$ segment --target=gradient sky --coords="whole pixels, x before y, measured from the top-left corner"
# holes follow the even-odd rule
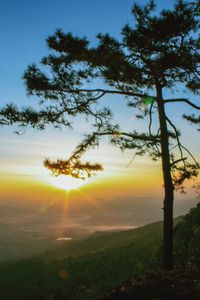
[[[27,97],[24,84],[21,78],[26,67],[31,63],[38,63],[42,57],[47,54],[47,49],[45,39],[54,32],[56,28],[61,28],[66,32],[70,31],[76,35],[87,36],[91,43],[95,43],[95,34],[108,32],[118,38],[122,26],[133,21],[131,14],[132,0],[119,1],[113,0],[59,0],[55,1],[49,0],[36,0],[32,1],[22,0],[1,0],[0,7],[0,34],[1,38],[0,57],[0,97],[1,105],[12,102],[22,106],[30,104],[34,106],[36,99]],[[66,129],[61,131],[50,128],[43,132],[38,132],[32,129],[28,130],[24,135],[20,136],[13,133],[14,128],[1,128],[0,139],[1,144],[0,153],[1,160],[0,165],[0,175],[1,203],[10,203],[14,201],[30,203],[37,201],[50,201],[53,197],[59,200],[61,196],[58,191],[57,185],[52,183],[49,172],[42,167],[43,158],[67,158],[84,133],[80,122],[75,124],[73,132]],[[79,190],[92,201],[96,199],[114,199],[118,197],[127,199],[141,197],[162,200],[162,175],[160,169],[160,163],[151,162],[147,157],[135,159],[131,166],[127,167],[133,156],[131,152],[123,154],[118,150],[112,148],[105,140],[100,148],[89,152],[84,158],[103,163],[105,170],[102,174],[96,175]],[[199,147],[198,134],[193,128],[181,120],[181,113],[189,110],[182,104],[180,113],[180,107],[176,106],[168,110],[170,115],[179,122],[181,128],[184,133],[183,137],[187,146],[192,147],[193,152],[198,156]],[[121,107],[120,98],[115,99],[110,96],[109,103],[115,103],[115,119],[119,118],[126,128],[145,128],[142,122],[136,124],[133,118],[133,111]],[[174,1],[157,0],[158,9],[172,7]],[[76,209],[80,206],[81,194],[74,195]],[[125,201],[124,205],[128,207],[130,201]],[[163,206],[160,201],[157,207]],[[84,129],[88,131],[88,124]],[[138,1],[142,4],[147,1]]]

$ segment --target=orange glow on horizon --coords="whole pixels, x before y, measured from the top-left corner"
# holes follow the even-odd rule
[[[117,196],[124,197],[132,195],[136,196],[138,195],[145,196],[162,194],[163,187],[162,186],[162,174],[155,168],[148,172],[144,172],[143,167],[139,172],[135,172],[127,174],[123,174],[116,175],[116,171],[114,174],[104,172],[93,177],[85,180],[73,178],[69,176],[62,176],[54,177],[50,175],[40,176],[19,176],[15,175],[11,176],[1,176],[0,191],[1,191],[2,199],[19,199],[29,201],[37,202],[37,199],[46,200],[50,199],[54,197],[57,199],[63,198],[66,192],[70,192],[70,200],[75,197],[77,197],[77,192],[79,192],[79,198],[84,198],[83,195],[95,201],[95,199],[101,197],[106,198],[110,197],[112,198]]]

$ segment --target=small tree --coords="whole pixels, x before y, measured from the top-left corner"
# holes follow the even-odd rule
[[[98,45],[90,48],[89,41],[85,38],[74,37],[71,33],[64,34],[61,30],[58,30],[46,40],[52,53],[42,59],[42,65],[48,69],[46,73],[34,65],[30,65],[24,74],[28,94],[38,96],[43,109],[39,112],[28,108],[20,111],[13,105],[9,105],[1,110],[1,125],[8,125],[18,122],[23,127],[32,126],[43,130],[46,124],[52,123],[56,126],[64,125],[71,126],[66,116],[76,117],[79,113],[94,119],[93,130],[77,147],[69,159],[53,161],[45,160],[45,166],[51,170],[56,175],[62,174],[83,178],[102,168],[101,164],[82,163],[80,157],[90,148],[98,145],[102,136],[108,136],[112,144],[118,147],[122,150],[133,149],[138,156],[148,153],[153,160],[161,159],[164,185],[164,223],[163,227],[164,245],[163,261],[165,269],[173,269],[173,211],[174,189],[182,188],[183,181],[197,175],[199,165],[192,154],[182,143],[180,139],[180,133],[176,126],[170,119],[165,110],[166,105],[176,103],[185,103],[193,109],[199,110],[200,106],[196,105],[194,101],[180,97],[169,99],[164,99],[163,90],[170,90],[175,87],[180,89],[184,88],[190,92],[198,94],[200,82],[199,36],[198,38],[200,2],[196,1],[187,3],[179,0],[175,5],[173,10],[163,10],[158,16],[154,14],[155,4],[153,0],[143,7],[137,4],[131,9],[136,22],[132,28],[128,24],[122,28],[122,40],[118,41],[108,34],[97,34]],[[119,124],[112,124],[112,113],[109,107],[101,108],[97,105],[103,98],[111,94],[123,96],[130,107],[139,110],[138,118],[149,118],[148,132],[142,133],[135,131],[123,131]],[[153,129],[152,123],[158,124],[157,130]],[[100,79],[104,84],[100,84]]]

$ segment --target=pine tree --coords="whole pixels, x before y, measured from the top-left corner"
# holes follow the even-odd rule
[[[88,149],[98,146],[102,136],[108,136],[112,144],[122,150],[131,149],[139,156],[148,153],[153,160],[161,159],[164,187],[164,197],[163,208],[164,214],[163,237],[163,259],[164,269],[173,269],[173,211],[174,189],[183,189],[184,180],[198,175],[199,164],[189,150],[182,144],[179,130],[166,113],[166,106],[176,103],[184,103],[195,110],[199,110],[200,106],[191,99],[181,97],[165,99],[162,91],[174,89],[184,89],[190,93],[199,94],[200,82],[200,62],[199,49],[200,41],[198,33],[200,22],[199,23],[200,1],[188,2],[178,0],[172,10],[162,10],[159,15],[155,13],[155,4],[153,0],[144,6],[134,5],[132,11],[135,21],[134,26],[127,25],[122,28],[122,39],[119,41],[108,34],[97,34],[98,44],[90,47],[88,39],[74,36],[70,33],[65,34],[61,29],[47,39],[50,54],[42,59],[42,70],[35,65],[30,65],[24,73],[24,77],[29,95],[35,95],[39,97],[42,109],[38,112],[29,108],[20,111],[15,105],[8,105],[2,109],[0,122],[3,126],[18,123],[25,128],[30,125],[39,129],[44,129],[46,125],[51,123],[55,126],[72,126],[66,117],[70,116],[75,117],[80,114],[94,120],[91,134],[85,136],[84,140],[79,144],[69,159],[56,161],[46,160],[44,164],[56,175],[63,174],[81,178],[89,176],[94,172],[103,169],[100,164],[83,163],[80,158]],[[109,94],[117,95],[133,109],[139,110],[138,118],[149,118],[149,125],[145,133],[134,131],[128,132],[112,121],[112,111],[109,107],[99,108],[98,103]],[[198,117],[185,115],[185,119],[195,122]],[[153,130],[153,122],[156,118],[159,125],[157,131]],[[41,71],[46,67],[48,72]],[[98,82],[103,81],[103,85]]]

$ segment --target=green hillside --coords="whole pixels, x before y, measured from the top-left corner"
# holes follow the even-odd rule
[[[70,241],[60,247],[56,247],[55,249],[45,253],[43,257],[47,257],[47,255],[49,259],[57,259],[66,258],[70,256],[76,257],[79,256],[91,254],[95,254],[113,249],[119,248],[130,247],[146,247],[148,242],[154,244],[155,240],[156,242],[161,239],[162,233],[162,222],[157,222],[152,224],[137,228],[123,231],[109,232],[99,232],[92,234],[84,239],[74,240]]]
[[[152,271],[148,272],[138,279],[137,278],[131,279],[131,278],[126,282],[124,282],[101,300],[159,300],[200,300],[200,202],[196,207],[192,208],[188,214],[182,218],[182,221],[175,226],[174,235],[174,246],[175,268],[172,272],[160,271]]]
[[[118,232],[94,234],[84,239],[75,241],[68,243],[64,246],[58,247],[52,251],[47,252],[43,255],[30,259],[22,260],[14,262],[5,262],[0,264],[0,285],[1,299],[27,299],[36,299],[89,299],[91,293],[91,299],[95,299],[97,295],[105,293],[114,287],[132,276],[141,274],[147,269],[153,268],[157,263],[157,257],[161,243],[162,231],[162,222],[157,222],[137,229]]]
[[[116,287],[127,281],[131,278],[140,278],[146,271],[157,270],[160,266],[160,259],[162,236],[162,222],[157,222],[135,229],[118,232],[109,232],[93,234],[86,238],[79,240],[71,241],[44,254],[33,258],[14,262],[4,262],[0,264],[0,288],[1,300],[58,300],[66,299],[73,300],[85,300],[89,299],[93,300],[98,299],[104,295],[108,294]],[[183,219],[179,218],[176,223]]]

